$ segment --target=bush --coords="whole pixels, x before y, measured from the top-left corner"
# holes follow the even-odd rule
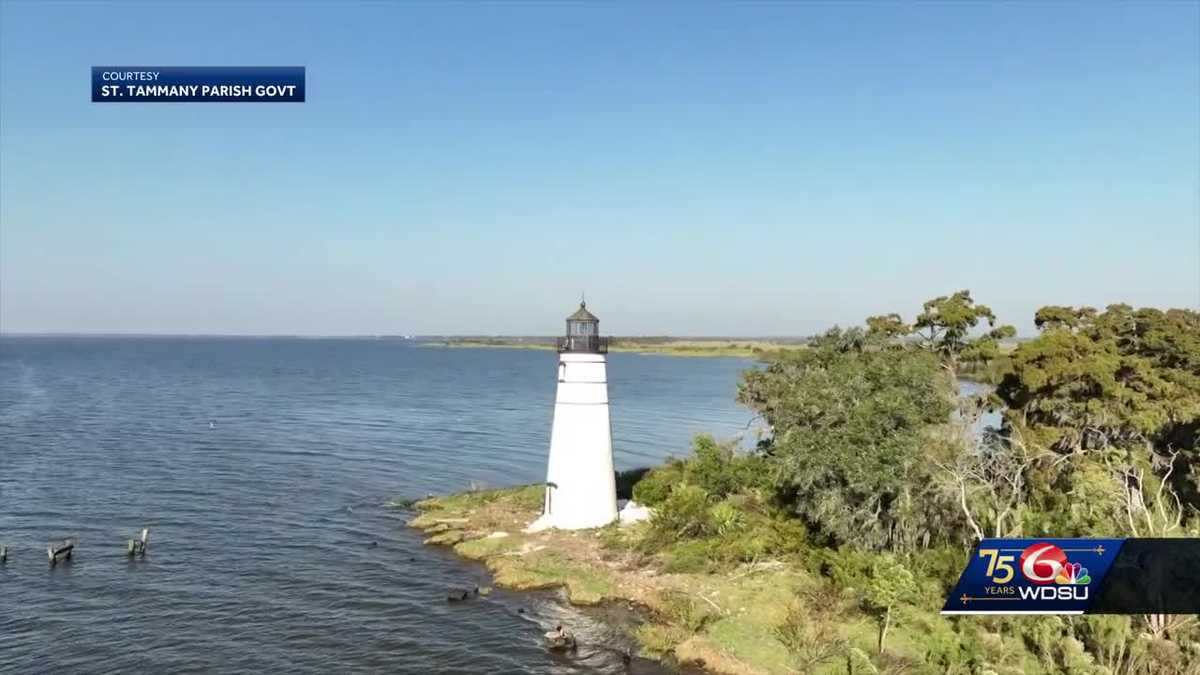
[[[739,387],[739,401],[761,415],[773,432],[763,449],[769,456],[768,470],[758,470],[759,477],[770,479],[775,497],[832,542],[871,548],[911,548],[897,545],[920,537],[929,521],[922,509],[912,508],[914,487],[927,486],[934,471],[924,455],[930,429],[949,420],[953,407],[945,371],[936,355],[916,349],[892,350],[866,337],[861,330],[834,330],[803,348],[771,359],[765,369],[747,370]],[[922,493],[920,504],[935,507],[937,495]]]
[[[906,557],[906,563],[918,580],[921,601],[930,604],[930,608],[940,608],[948,594],[956,583],[965,565],[969,553],[958,547],[937,547],[915,551]]]
[[[969,673],[980,672],[985,661],[982,648],[975,638],[974,624],[966,633],[954,630],[958,624],[937,617],[926,621],[918,628],[909,632],[917,641],[926,663],[945,673]]]
[[[662,551],[665,571],[671,573],[706,573],[716,571],[718,561],[714,556],[712,540],[694,540],[682,541],[671,545]]]
[[[708,494],[702,489],[696,486],[684,484],[675,487],[667,498],[658,505],[651,518],[647,541],[652,547],[659,547],[688,538],[698,538],[708,535],[710,525],[708,509]]]
[[[672,624],[684,627],[692,634],[700,632],[706,624],[716,617],[708,605],[702,604],[686,592],[675,590],[662,592],[661,599],[661,613]]]
[[[798,554],[808,550],[808,532],[806,526],[800,521],[795,519],[775,516],[765,519],[765,530],[767,549],[774,554],[784,556]]]
[[[812,672],[822,665],[845,654],[849,646],[848,641],[839,633],[830,616],[817,611],[812,611],[794,602],[790,607],[784,621],[775,628],[775,636],[788,650],[790,664],[799,672]]]
[[[712,569],[722,563],[746,562],[769,557],[787,557],[806,550],[808,533],[803,523],[781,510],[774,509],[763,501],[761,486],[767,481],[764,457],[739,455],[731,444],[718,444],[711,436],[701,435],[693,439],[694,456],[684,460],[669,460],[664,466],[647,472],[632,487],[633,499],[640,504],[654,507],[654,511],[640,549],[647,552],[663,551],[673,572],[688,569]],[[683,548],[671,545],[693,539],[712,539],[705,543]]]
[[[673,489],[684,482],[683,463],[669,458],[665,464],[661,467],[650,470],[637,482],[631,488],[632,499],[640,505],[649,506],[657,506],[663,503],[670,495]]]
[[[847,547],[839,549],[818,548],[814,560],[819,563],[819,569],[821,574],[828,577],[840,588],[848,590],[862,591],[866,588],[871,575],[875,556],[863,551]]]
[[[1061,640],[1067,627],[1064,621],[1059,616],[1040,616],[1036,617],[1023,617],[1018,621],[1011,622],[1008,626],[1022,639],[1027,649],[1036,654],[1043,666],[1052,669],[1056,667],[1054,660],[1055,654],[1055,647]],[[1126,620],[1126,625],[1128,617],[1119,616],[1114,618]]]
[[[719,499],[742,489],[758,478],[752,471],[747,471],[751,458],[737,455],[733,444],[718,444],[711,435],[702,434],[693,438],[692,457],[685,463],[686,478],[689,482],[699,486],[712,496]]]
[[[709,530],[720,536],[724,536],[732,534],[742,529],[744,525],[743,513],[735,506],[727,501],[723,501],[709,508]]]
[[[723,564],[743,563],[771,559],[789,558],[808,550],[804,527],[798,522],[752,512],[742,511],[727,500],[710,507],[707,529],[707,539],[703,539],[708,560],[707,569],[712,570]]]
[[[699,487],[714,500],[721,500],[732,494],[765,487],[769,484],[766,460],[760,456],[739,454],[732,443],[719,443],[708,435],[698,435],[693,439],[692,456],[684,460],[668,459],[664,465],[639,475],[631,484],[631,495],[633,500],[642,505],[655,506],[665,501],[675,487],[682,484],[689,484]]]

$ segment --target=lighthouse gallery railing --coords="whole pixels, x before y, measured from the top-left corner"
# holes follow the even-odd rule
[[[609,345],[610,337],[604,337],[591,335],[589,336],[576,336],[558,337],[556,341],[558,352],[607,353]]]

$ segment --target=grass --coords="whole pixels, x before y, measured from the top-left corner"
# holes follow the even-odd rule
[[[629,352],[647,354],[659,354],[686,357],[733,357],[754,358],[769,352],[803,348],[803,344],[789,343],[777,343],[766,341],[672,341],[660,343],[644,343],[633,341],[619,341],[616,345],[610,346],[610,352]]]
[[[564,557],[554,552],[541,551],[521,558],[501,558],[493,568],[497,585],[519,589],[565,587],[569,599],[573,604],[586,605],[595,605],[605,600],[617,598],[614,575],[606,569]]]
[[[653,339],[619,338],[613,340],[609,348],[610,353],[624,353],[655,354],[686,357],[732,357],[753,358],[772,351],[803,348],[803,344],[791,341],[706,339]],[[491,338],[460,338],[434,344],[440,346],[453,347],[527,349],[542,350],[554,350],[554,342],[529,339]]]
[[[789,570],[740,577],[730,574],[700,575],[697,592],[721,608],[712,621],[689,642],[682,645],[683,653],[679,655],[682,660],[735,661],[760,672],[781,673],[790,672],[787,649],[774,637],[774,629],[783,619],[796,588],[804,581],[804,577]]]
[[[860,607],[857,593],[823,574],[822,556],[834,555],[825,549],[805,549],[790,557],[749,563],[718,562],[707,566],[673,566],[678,550],[668,547],[652,555],[642,551],[649,524],[610,525],[597,530],[524,532],[524,527],[541,513],[542,485],[529,485],[499,490],[482,490],[419,501],[412,505],[420,513],[409,523],[426,533],[428,544],[448,545],[463,557],[482,562],[491,571],[494,584],[516,590],[562,588],[571,603],[586,605],[625,601],[643,610],[644,622],[628,627],[645,655],[676,663],[701,664],[709,673],[744,674],[809,673],[832,675],[846,673],[847,658],[854,660],[853,673],[942,673],[929,661],[950,651],[959,653],[952,661],[985,665],[997,674],[1042,673],[1044,667],[1011,628],[984,622],[953,622],[937,614],[944,590],[924,589],[899,608],[882,657],[876,653],[877,618]],[[819,626],[845,643],[836,657],[810,668],[800,668],[795,656],[781,640],[779,630],[794,606],[806,625]]]
[[[821,580],[797,561],[764,566],[725,566],[708,572],[670,573],[670,554],[647,556],[635,550],[647,524],[603,527],[592,531],[550,531],[527,533],[522,529],[541,512],[541,485],[529,485],[518,488],[473,491],[414,503],[420,514],[409,523],[427,534],[426,544],[451,545],[458,555],[486,563],[496,585],[518,590],[563,588],[572,604],[596,604],[609,601],[627,601],[645,609],[649,620],[630,629],[647,655],[681,663],[700,663],[712,673],[795,673],[789,653],[774,631],[785,618],[789,606]],[[888,636],[888,652],[913,664],[922,661],[921,633],[929,631],[928,621],[942,621],[934,609],[919,611],[917,619],[901,622]],[[865,655],[875,655],[876,620],[850,606],[834,618],[836,630]],[[845,670],[845,662],[828,664],[828,673]]]

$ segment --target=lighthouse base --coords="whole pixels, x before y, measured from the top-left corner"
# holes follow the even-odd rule
[[[617,510],[606,372],[606,357],[602,354],[580,353],[562,353],[560,357],[558,383],[547,473],[547,484],[543,515],[531,524],[531,531],[548,528],[569,529],[584,529],[601,527],[617,520]]]

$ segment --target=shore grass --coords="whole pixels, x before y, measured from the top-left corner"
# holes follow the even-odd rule
[[[630,629],[645,655],[671,662],[700,665],[710,672],[736,674],[798,672],[790,653],[775,632],[797,599],[824,582],[800,560],[773,561],[706,572],[674,573],[664,556],[640,554],[635,546],[647,524],[612,525],[594,530],[523,532],[524,527],[540,513],[543,486],[530,486],[469,492],[417,501],[413,507],[420,513],[408,523],[426,534],[428,544],[449,546],[462,557],[485,563],[497,586],[513,589],[563,588],[569,601],[580,606],[620,601],[642,607],[647,621]],[[833,630],[862,654],[874,654],[875,624],[871,617],[850,605],[834,621]],[[921,661],[920,640],[907,632],[927,630],[918,620],[894,630],[888,652],[913,664]],[[805,672],[828,673],[845,672],[845,664],[830,662]],[[936,612],[929,612],[926,620],[936,620]]]
[[[730,357],[753,358],[768,352],[803,348],[804,344],[797,342],[775,342],[767,340],[729,340],[673,339],[648,341],[616,338],[609,346],[609,353],[654,354],[687,357]],[[555,344],[548,342],[499,338],[491,339],[464,338],[428,343],[432,346],[459,348],[488,348],[554,350]]]

